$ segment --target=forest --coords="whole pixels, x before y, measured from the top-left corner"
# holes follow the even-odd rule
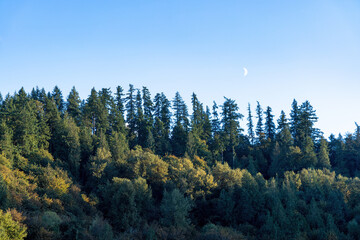
[[[92,89],[87,99],[82,99],[74,86],[67,96],[56,86],[50,93],[37,87],[28,93],[22,88],[13,94],[0,97],[0,239],[33,240],[64,239],[91,240],[142,239],[195,239],[199,240],[242,239],[360,239],[360,126],[354,124],[354,132],[346,135],[332,136],[325,140],[321,131],[315,127],[318,118],[315,110],[308,100],[300,104],[295,100],[291,103],[291,111],[287,116],[283,110],[276,120],[271,107],[259,104],[240,110],[235,100],[225,97],[223,103],[215,103],[211,106],[204,106],[194,92],[191,97],[191,106],[187,106],[179,93],[170,99],[162,92],[152,97],[147,87],[137,88],[130,84],[127,91],[119,85],[113,92],[110,88]]]

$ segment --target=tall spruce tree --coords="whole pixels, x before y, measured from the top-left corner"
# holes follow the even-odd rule
[[[64,104],[65,106],[64,102],[63,97],[61,90],[57,87],[59,86],[55,86],[54,88],[51,96],[52,96],[54,100],[59,112],[62,113],[64,110]]]
[[[118,86],[116,90],[115,97],[113,101],[111,102],[109,118],[109,124],[112,131],[118,132],[124,134],[126,134],[126,129],[125,125],[124,112],[125,112],[124,105],[124,101],[125,101],[122,87]]]
[[[188,137],[188,132],[189,124],[187,108],[182,98],[179,93],[180,92],[177,92],[173,101],[173,107],[175,119],[175,125],[172,131],[171,142],[172,147],[172,151],[175,156],[184,156],[186,150],[186,146]]]
[[[249,140],[252,145],[254,144],[255,136],[253,128],[254,127],[253,124],[251,110],[250,103],[248,103],[248,119],[247,117],[248,122],[247,124],[248,128],[248,132]]]
[[[263,111],[259,102],[257,100],[256,115],[257,119],[256,132],[257,138],[259,143],[262,143],[263,139],[264,141],[265,135],[263,125]]]
[[[127,114],[126,118],[126,122],[129,129],[128,134],[128,136],[130,148],[133,148],[136,144],[136,99],[134,85],[130,84],[126,99],[126,110]]]
[[[155,145],[153,134],[153,127],[154,123],[153,112],[153,103],[151,99],[150,91],[145,87],[143,87],[142,92],[143,105],[144,121],[143,127],[144,129],[144,139],[142,147],[154,150],[154,143]]]
[[[95,88],[93,88],[90,95],[87,99],[84,108],[84,124],[92,129],[92,134],[97,134],[101,132],[99,131],[106,131],[108,128],[108,124],[107,117],[108,113],[106,108],[104,108],[104,107]]]
[[[329,155],[328,143],[323,137],[320,141],[320,145],[318,153],[318,163],[317,167],[322,168],[329,168],[331,167]]]
[[[298,106],[297,101],[294,99],[292,103],[292,107],[290,115],[290,131],[295,141],[294,143],[298,146],[299,144],[299,138],[298,134],[299,130],[300,114],[300,110]]]
[[[226,146],[226,153],[225,160],[231,163],[232,166],[235,167],[235,160],[236,158],[235,147],[238,143],[239,135],[242,130],[240,127],[239,121],[244,116],[238,113],[239,108],[235,102],[236,101],[225,97],[225,101],[222,107],[222,131],[224,135],[224,139]]]
[[[274,140],[276,131],[275,130],[275,125],[273,120],[274,116],[272,113],[272,111],[271,107],[268,106],[266,110],[265,125],[265,134],[266,138],[271,140],[272,141]]]
[[[67,111],[70,116],[74,119],[78,126],[80,125],[81,119],[81,110],[80,108],[81,100],[79,96],[79,94],[75,88],[75,85],[71,90],[67,99]]]
[[[155,144],[155,153],[163,156],[164,155],[171,152],[170,136],[170,132],[171,114],[170,109],[171,105],[170,102],[163,93],[157,93],[154,98],[154,116],[155,118],[153,130],[153,136]]]

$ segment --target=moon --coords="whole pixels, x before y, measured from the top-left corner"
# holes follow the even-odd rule
[[[244,77],[246,77],[248,73],[248,71],[245,67],[243,68],[244,72]]]

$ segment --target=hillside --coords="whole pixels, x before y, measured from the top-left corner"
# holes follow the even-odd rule
[[[276,121],[270,107],[263,108],[259,102],[254,111],[250,107],[241,113],[235,100],[226,98],[223,103],[209,107],[203,105],[196,95],[192,94],[192,106],[188,107],[178,92],[172,101],[161,92],[152,97],[146,86],[138,90],[131,84],[126,92],[119,85],[113,94],[109,88],[98,90],[92,89],[87,99],[81,100],[75,86],[65,98],[57,86],[50,92],[35,87],[29,94],[22,88],[17,92],[0,98],[0,239],[90,239],[97,240],[128,239],[360,239],[360,126],[351,134],[325,139],[320,129],[313,127],[317,120],[316,112],[309,101],[299,104],[294,99],[289,117],[283,111]],[[240,119],[246,119],[246,126],[240,126]]]

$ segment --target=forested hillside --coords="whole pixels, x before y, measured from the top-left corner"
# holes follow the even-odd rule
[[[187,106],[178,92],[172,100],[160,92],[152,97],[147,87],[137,89],[131,84],[126,92],[119,85],[113,93],[108,87],[98,90],[92,89],[87,99],[82,100],[74,87],[69,94],[63,94],[57,86],[50,92],[35,87],[29,94],[22,89],[12,95],[0,97],[0,239],[87,239],[99,240],[124,239],[344,239],[360,239],[360,127],[356,125],[354,134],[324,139],[321,130],[314,127],[317,120],[316,112],[308,100],[302,103],[292,102],[290,114],[281,113],[279,119],[275,119],[271,107],[249,105],[247,109],[240,109],[233,99],[225,98],[223,103],[215,103],[211,106],[204,106],[194,93],[191,97],[191,106]],[[246,124],[240,125],[241,118]]]

